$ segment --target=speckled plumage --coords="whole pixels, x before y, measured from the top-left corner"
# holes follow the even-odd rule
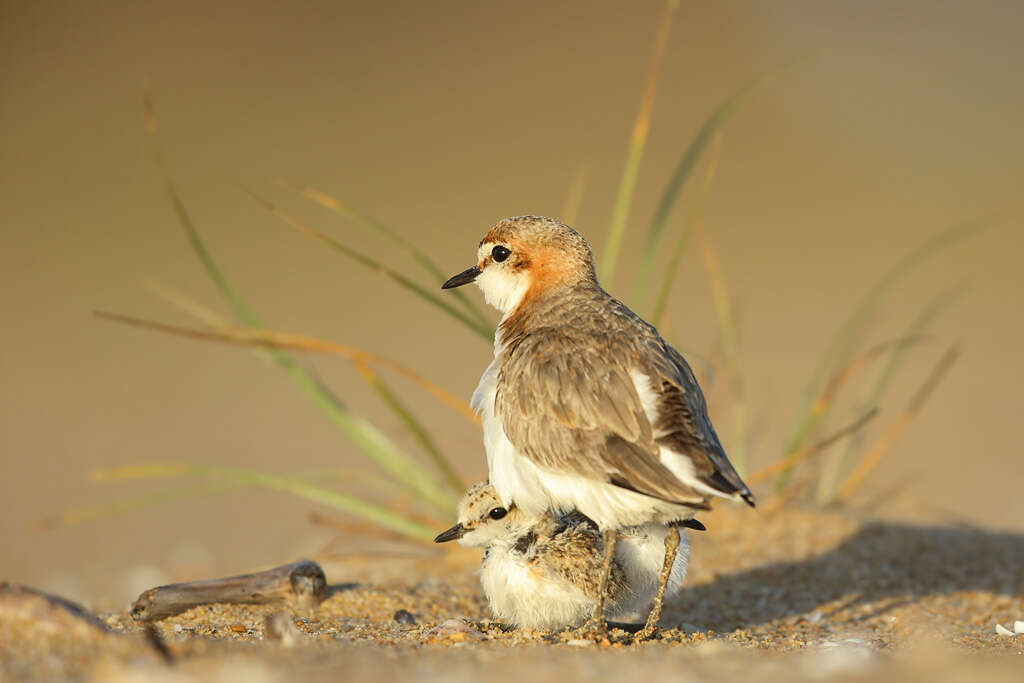
[[[599,580],[603,545],[602,536],[593,522],[577,512],[528,516],[513,504],[499,520],[491,517],[492,510],[505,509],[493,488],[485,481],[468,490],[459,507],[459,524],[438,537],[447,541],[457,537],[462,545],[485,548],[480,580],[495,618],[520,627],[555,630],[579,625],[592,613],[600,587]],[[643,619],[653,599],[661,566],[664,527],[648,525],[641,528],[625,530],[616,550],[608,586],[607,618],[621,622],[637,622]],[[669,588],[670,596],[678,591],[685,577],[688,558],[688,546],[683,535],[682,550],[675,563]]]

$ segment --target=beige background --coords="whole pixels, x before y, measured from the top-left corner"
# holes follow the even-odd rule
[[[164,198],[141,125],[141,81],[152,81],[168,156],[186,202],[214,252],[256,309],[277,327],[366,347],[403,360],[467,398],[491,355],[489,347],[404,292],[282,225],[241,190],[251,186],[335,234],[382,254],[388,246],[283,191],[274,180],[283,176],[333,192],[413,238],[452,273],[470,265],[478,237],[499,217],[526,212],[559,215],[571,178],[584,163],[591,171],[577,227],[601,250],[661,3],[274,3],[4,2],[0,3],[0,325],[0,497],[2,501],[0,576],[86,598],[105,595],[123,599],[151,579],[200,571],[232,571],[318,551],[325,535],[305,519],[314,505],[281,494],[253,491],[154,507],[59,531],[32,534],[29,523],[62,510],[166,487],[88,482],[96,467],[186,460],[249,465],[280,471],[364,466],[353,448],[277,370],[242,351],[124,328],[91,317],[98,308],[178,322],[189,321],[145,290],[146,281],[165,283],[224,311],[192,255]],[[929,296],[959,282],[970,287],[907,366],[873,432],[883,430],[947,344],[962,343],[965,355],[871,482],[875,490],[905,479],[910,488],[880,512],[1024,530],[1020,446],[1022,241],[1021,237],[1023,10],[1018,2],[879,2],[683,3],[672,36],[625,252],[627,269],[666,178],[687,141],[711,110],[754,74],[810,53],[817,58],[758,93],[728,126],[706,219],[740,312],[756,466],[775,459],[796,411],[796,397],[828,339],[869,284],[930,234],[956,221],[1002,210],[1007,220],[920,270],[896,291],[872,328],[872,340],[896,336]],[[708,354],[718,335],[703,267],[692,250],[677,288],[669,327],[680,346]],[[411,390],[417,408],[470,477],[483,472],[482,448],[475,428]],[[316,358],[315,367],[345,398],[412,449],[398,426],[342,360]],[[628,294],[628,269],[612,291]]]

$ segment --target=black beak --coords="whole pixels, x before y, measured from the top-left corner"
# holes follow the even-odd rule
[[[470,268],[450,278],[442,285],[442,289],[449,289],[461,286],[473,282],[482,272],[480,268],[476,266]]]
[[[465,527],[460,523],[459,523],[438,535],[434,540],[435,543],[440,543],[447,542],[461,538],[467,531]]]

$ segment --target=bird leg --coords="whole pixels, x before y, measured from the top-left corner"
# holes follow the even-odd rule
[[[597,641],[601,641],[607,639],[607,624],[604,618],[604,610],[613,560],[618,539],[618,532],[613,529],[608,529],[603,532],[603,557],[594,610],[591,617],[575,634],[581,638],[591,638]]]
[[[680,543],[680,533],[677,526],[670,524],[665,539],[665,551],[663,568],[660,574],[658,587],[653,605],[644,628],[635,636],[634,641],[637,642],[649,639],[654,635],[657,630],[662,610],[664,596],[669,578],[677,556]]]

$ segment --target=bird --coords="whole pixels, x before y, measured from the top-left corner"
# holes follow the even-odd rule
[[[489,482],[482,480],[468,489],[458,506],[458,523],[437,536],[434,541],[440,543],[456,540],[465,547],[484,547],[481,582],[491,610],[499,620],[519,628],[554,631],[579,626],[592,614],[599,592],[598,579],[603,553],[603,538],[595,523],[576,511],[564,512],[548,511],[537,517],[529,517],[513,503],[506,508]],[[662,562],[662,547],[668,530],[666,525],[649,524],[624,530],[612,561],[605,614],[609,620],[624,624],[642,623],[656,595]],[[689,558],[688,545],[685,535],[671,571],[666,594],[671,597],[678,593],[685,578]]]
[[[650,523],[668,525],[659,592],[663,594],[679,541],[677,523],[709,508],[713,496],[741,500],[754,507],[755,497],[730,462],[709,417],[705,399],[689,363],[653,327],[598,285],[592,249],[586,239],[571,227],[548,217],[527,215],[504,219],[489,229],[478,244],[476,264],[443,282],[442,290],[476,283],[488,304],[503,314],[495,334],[493,360],[483,373],[471,404],[481,415],[490,483],[506,506],[512,501],[529,516],[539,516],[547,510],[577,510],[598,525],[604,537],[600,583],[606,584],[619,530]],[[601,593],[584,632],[601,639],[606,634]],[[662,608],[657,599],[638,638],[654,637]]]

